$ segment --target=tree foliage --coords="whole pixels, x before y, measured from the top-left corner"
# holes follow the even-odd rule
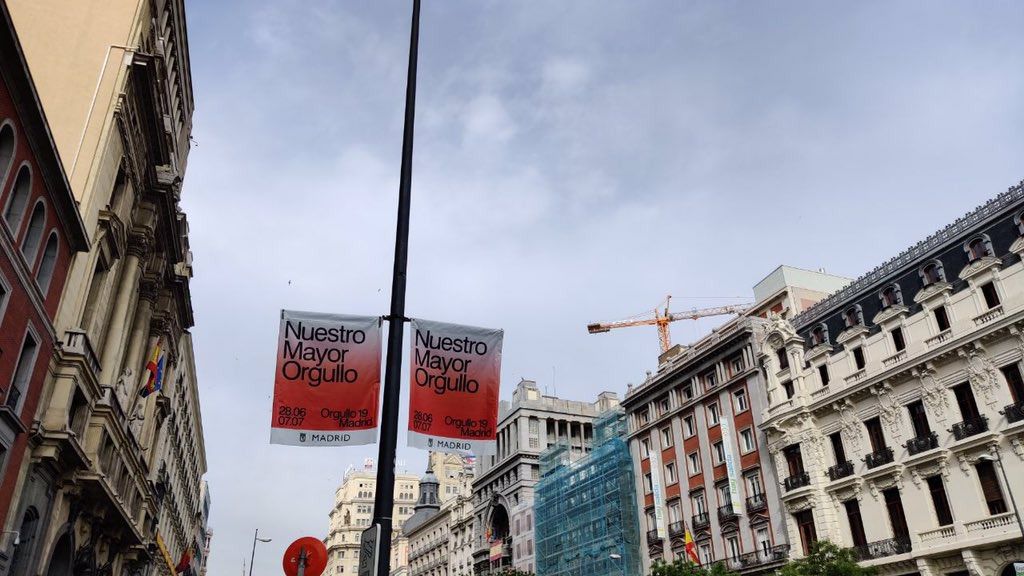
[[[851,550],[842,548],[827,540],[818,540],[812,544],[810,555],[790,562],[779,571],[779,576],[872,576],[877,572],[873,569],[859,566]]]
[[[734,572],[728,570],[723,563],[717,563],[705,568],[683,559],[677,559],[673,563],[669,564],[659,561],[652,566],[652,576],[739,576]]]

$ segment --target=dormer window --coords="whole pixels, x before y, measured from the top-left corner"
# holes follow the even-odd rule
[[[823,323],[822,323],[812,329],[811,334],[811,338],[812,346],[817,346],[823,344],[827,344],[829,341],[828,327]]]
[[[929,286],[933,284],[946,281],[943,265],[938,260],[934,260],[925,265],[922,269],[919,270],[919,275],[924,286]]]
[[[965,252],[967,252],[969,260],[973,262],[982,258],[994,255],[990,239],[985,234],[972,239],[964,247]]]
[[[848,328],[864,324],[863,312],[860,305],[855,305],[845,310],[843,315],[846,327]]]
[[[880,295],[883,308],[889,308],[889,307],[902,304],[903,302],[900,286],[897,284],[893,284],[883,289]]]

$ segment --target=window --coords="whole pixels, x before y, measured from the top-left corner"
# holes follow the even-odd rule
[[[37,275],[37,282],[45,301],[52,278],[58,253],[58,237],[55,231],[50,233],[43,253],[43,257]]]
[[[26,332],[5,404],[15,412],[20,414],[22,396],[28,387],[35,364],[38,347],[38,343],[31,332]]]
[[[637,416],[640,426],[646,425],[649,421],[650,417],[649,416],[648,408],[644,407],[642,410],[638,411]]]
[[[755,472],[746,476],[745,477],[745,481],[747,493],[749,497],[755,497],[763,494],[763,489],[759,472]]]
[[[2,324],[10,293],[10,289],[5,278],[0,274],[0,324]]]
[[[10,123],[5,123],[0,129],[0,187],[5,182],[9,169],[14,157],[15,147],[15,137],[13,128]]]
[[[726,458],[724,445],[722,441],[714,442],[713,449],[715,457],[715,463],[720,464],[724,463]]]
[[[1024,379],[1019,368],[1018,364],[1014,363],[1000,368],[1010,389],[1011,395],[1015,403],[1024,402]],[[2,306],[2,300],[3,296],[0,292],[0,306]]]
[[[534,417],[530,417],[528,423],[529,434],[534,435],[539,435],[539,419]]]
[[[694,436],[696,432],[694,415],[691,413],[683,416],[683,424],[684,434],[686,438]]]
[[[864,546],[867,542],[862,518],[858,500],[855,498],[843,502],[846,513],[853,545],[856,546]]]
[[[644,483],[645,493],[651,493],[653,490],[652,477],[651,473],[645,473],[644,476]]]
[[[738,537],[734,535],[728,537],[726,541],[729,557],[735,560],[741,555],[741,551]]]
[[[931,431],[924,405],[921,401],[916,401],[907,405],[907,408],[915,434],[917,438],[922,438],[930,435]]]
[[[673,446],[673,436],[672,431],[670,426],[665,428],[661,429],[661,448],[664,449]]]
[[[979,462],[975,465],[985,501],[991,515],[1001,514],[1007,512],[1007,508],[1000,484],[995,472],[993,462],[987,460]]]
[[[748,428],[740,431],[740,444],[742,449],[742,453],[745,454],[753,451],[756,447],[756,441],[752,429]]]
[[[792,477],[800,477],[804,472],[804,468],[802,460],[802,455],[800,449],[799,444],[795,444],[787,447],[782,451],[787,464],[787,470],[791,478]]]
[[[706,500],[703,491],[695,493],[691,497],[691,504],[694,514],[700,515],[701,514],[705,514],[707,511]]]
[[[906,347],[904,337],[901,328],[897,327],[890,332],[894,347],[897,352],[903,351]]]
[[[676,466],[675,462],[670,462],[665,465],[666,484],[672,484],[677,481]]]
[[[769,529],[761,527],[763,528],[757,528],[755,535],[755,540],[759,550],[767,556],[771,550],[772,544]]]
[[[852,352],[856,368],[859,370],[864,369],[865,365],[865,359],[862,347],[857,347],[852,350]]]
[[[969,383],[963,383],[952,388],[962,417],[964,421],[977,419],[980,415],[974,396]]]
[[[642,458],[648,458],[650,454],[651,448],[651,443],[650,438],[646,437],[640,440],[640,452]]]
[[[694,452],[687,456],[688,460],[688,465],[689,475],[692,476],[701,473],[701,465],[700,458],[698,453]]]
[[[941,282],[945,282],[945,274],[941,262],[935,260],[924,266],[919,272],[923,285],[926,286]]]
[[[781,385],[784,390],[787,399],[792,399],[795,393],[793,382],[791,380],[787,380],[781,384]]]
[[[784,347],[776,350],[776,354],[779,365],[779,370],[783,370],[788,368],[789,364],[787,351]]]
[[[883,492],[884,498],[892,529],[893,535],[898,538],[909,538],[909,529],[907,525],[904,508],[902,503],[901,494],[898,488],[890,488]]]
[[[847,328],[865,324],[864,323],[862,310],[860,305],[856,305],[849,308],[845,311],[843,316],[845,324]]]
[[[28,204],[31,188],[31,176],[30,171],[27,165],[23,165],[19,170],[9,199],[4,214],[4,218],[13,236],[17,237],[21,222]]]
[[[829,343],[828,328],[823,322],[811,330],[811,338],[812,346],[816,346]]]
[[[810,554],[810,550],[811,544],[817,540],[812,510],[805,510],[793,515],[797,525],[803,551],[805,556]]]
[[[733,393],[735,413],[740,413],[746,411],[749,407],[748,400],[745,389],[739,389]]]
[[[530,448],[535,449],[539,448],[539,438],[535,437],[530,437],[528,441],[529,447]]]
[[[44,203],[40,200],[35,205],[29,221],[29,226],[22,245],[22,253],[30,269],[34,267],[45,226],[46,211]]]
[[[973,262],[977,260],[988,256],[992,256],[993,252],[990,240],[986,235],[982,235],[973,239],[965,245],[964,249],[968,256],[969,261]]]
[[[946,526],[953,523],[952,516],[947,496],[942,479],[941,475],[935,475],[926,479],[939,526]]]
[[[702,378],[704,382],[705,389],[709,390],[713,388],[717,385],[717,373],[713,370],[704,374]]]
[[[710,565],[714,561],[714,557],[712,551],[711,545],[708,543],[701,543],[699,546],[701,561],[701,565]]]
[[[989,282],[981,286],[982,294],[987,307],[990,309],[999,305],[1000,301],[998,293],[993,283]]]
[[[883,308],[887,308],[893,306],[902,304],[903,302],[900,286],[897,284],[892,284],[881,291],[880,296]]]
[[[682,514],[680,502],[677,500],[672,502],[669,506],[669,521],[672,523],[676,523],[682,521]]]
[[[819,377],[822,387],[827,387],[830,381],[830,376],[827,364],[823,364],[819,365],[818,368]]]
[[[933,312],[939,332],[944,331],[950,328],[950,324],[947,312],[945,306],[937,306]]]
[[[731,374],[735,376],[743,372],[745,367],[744,365],[744,361],[742,356],[735,356],[730,362]]]
[[[720,418],[718,402],[708,404],[707,410],[709,426],[713,426],[719,424]]]
[[[694,397],[693,390],[691,385],[686,385],[681,389],[682,395],[684,399],[689,400]]]
[[[867,430],[871,446],[873,452],[877,452],[887,447],[883,430],[878,417],[875,417],[864,422],[865,426]]]
[[[668,413],[670,410],[670,400],[668,396],[664,396],[659,402],[660,410],[661,415]]]

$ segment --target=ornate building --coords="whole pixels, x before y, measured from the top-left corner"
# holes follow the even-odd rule
[[[9,516],[5,529],[20,530],[20,561],[11,574],[30,575],[175,573],[198,543],[193,536],[199,506],[198,484],[206,468],[189,329],[193,323],[189,286],[191,267],[186,218],[178,206],[188,153],[193,106],[183,0],[107,1],[7,0],[8,6],[90,240],[89,252],[74,256],[54,325],[59,339],[30,432],[31,461],[19,481],[16,517]],[[139,393],[150,377],[147,360],[159,349],[163,389],[143,397]]]
[[[853,549],[863,563],[877,567],[882,575],[986,576],[1014,574],[1012,563],[1024,559],[1024,542],[1011,490],[1024,491],[1024,322],[1024,187],[1018,185],[920,242],[793,319],[773,318],[759,351],[768,388],[764,422],[769,447],[782,485],[786,529],[797,556],[805,554],[812,541],[822,537]]]
[[[420,481],[420,497],[414,513],[401,528],[409,543],[409,576],[467,576],[472,574],[472,506],[471,497],[473,470],[470,459],[454,454],[430,452],[427,473]]]

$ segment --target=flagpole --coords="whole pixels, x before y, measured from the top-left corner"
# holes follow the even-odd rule
[[[390,572],[390,561],[395,474],[394,466],[396,453],[404,324],[410,211],[412,162],[420,8],[420,0],[413,0],[401,164],[396,236],[390,314],[387,318],[389,326],[383,394],[383,399],[373,517],[373,523],[379,527],[377,576],[388,576]]]

